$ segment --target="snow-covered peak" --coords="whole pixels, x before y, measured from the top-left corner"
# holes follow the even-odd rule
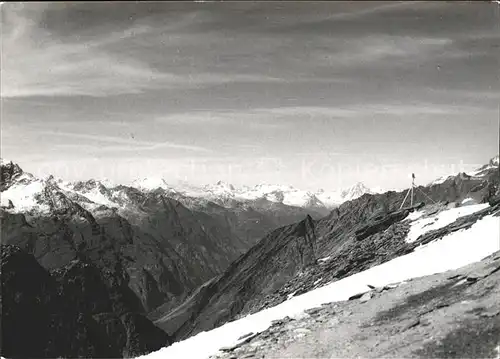
[[[487,174],[492,169],[498,168],[499,166],[499,156],[497,155],[489,160],[489,162],[485,165],[479,168],[472,172],[468,173],[468,175],[476,177],[481,177]]]
[[[216,184],[215,186],[218,188],[220,188],[229,191],[234,191],[235,189],[233,185],[229,183],[219,180]]]
[[[291,185],[275,184],[263,182],[253,186],[235,186],[222,180],[210,185],[199,186],[181,182],[173,184],[167,183],[162,177],[144,177],[131,182],[131,187],[144,192],[154,191],[160,189],[171,195],[181,198],[188,198],[214,202],[224,206],[233,206],[235,201],[245,203],[262,199],[291,206],[309,208],[332,208],[346,201],[354,199],[365,193],[374,193],[361,183],[357,183],[344,191],[326,191],[322,189],[317,191],[301,190]],[[19,166],[3,160],[2,171],[2,179],[7,178],[9,182],[8,186],[3,186],[2,191],[10,187],[14,182],[20,185],[15,195],[5,194],[3,198],[11,198],[15,207],[17,202],[24,202],[19,197],[23,193],[33,191],[39,192],[50,185],[54,190],[63,191],[79,202],[82,197],[86,198],[82,206],[90,210],[101,206],[121,208],[133,205],[134,200],[130,198],[126,190],[108,180],[102,180],[92,179],[84,181],[69,182],[51,177],[44,179],[36,178],[30,174],[24,173]],[[32,182],[36,183],[24,191],[23,187]],[[36,203],[33,202],[31,207],[36,208]],[[29,206],[26,201],[24,208]]]
[[[23,171],[19,165],[11,161],[5,161],[5,159],[2,159],[2,163],[0,167],[0,191],[4,192],[11,187],[16,184],[28,184],[34,180],[34,176],[29,173]],[[4,204],[2,201],[2,205]]]
[[[107,190],[107,186],[105,186],[102,182],[92,179],[91,180],[83,181],[79,181],[71,183],[68,183],[68,187],[72,187],[73,190],[83,192],[87,192],[91,191],[96,190],[100,192],[104,192]]]
[[[202,189],[211,194],[217,196],[217,195],[225,197],[234,197],[236,191],[234,186],[232,184],[222,181],[218,181],[216,184],[212,185],[207,185],[202,188]]]
[[[482,177],[490,172],[490,170],[499,167],[499,157],[498,155],[490,159],[488,163],[473,171],[466,173],[468,176],[477,177]],[[444,183],[445,181],[458,175],[458,173],[449,173],[451,174],[444,175],[436,179],[427,185],[436,185]]]
[[[276,184],[272,184],[264,182],[254,185],[253,189],[257,191],[267,192],[278,191],[283,191],[285,192],[290,191],[295,192],[300,190],[291,185]]]
[[[6,165],[10,163],[14,163],[12,161],[5,158],[0,158],[0,165]]]
[[[12,161],[8,161],[4,159],[0,159],[1,164],[0,165],[1,166],[2,180],[3,181],[8,177],[7,179],[10,179],[16,176],[18,176],[24,173],[20,166]]]
[[[139,189],[144,190],[154,190],[159,188],[167,190],[173,190],[173,188],[169,185],[167,183],[163,178],[153,177],[146,177],[144,178],[135,180],[132,182],[132,186]]]
[[[367,193],[372,193],[371,190],[362,183],[361,182],[357,182],[357,183],[346,189],[341,192],[341,196],[344,201],[347,201],[355,199]]]
[[[235,190],[235,198],[245,200],[253,200],[262,198],[275,203],[282,203],[286,205],[302,207],[317,207],[324,208],[325,204],[311,191],[301,190],[289,185],[270,184],[266,183],[261,183],[252,187],[244,186]]]
[[[500,156],[498,155],[496,156],[491,159],[490,158],[489,164],[492,166],[498,167],[500,162]]]
[[[45,181],[38,179],[34,179],[31,181],[22,183],[18,182],[14,183],[1,193],[1,207],[11,207],[11,203],[13,207],[12,211],[19,212],[28,212],[34,210],[34,209],[40,212],[46,212],[50,209],[47,204],[40,203],[39,198],[45,190]]]

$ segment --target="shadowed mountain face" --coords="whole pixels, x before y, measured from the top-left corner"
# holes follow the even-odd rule
[[[41,267],[33,256],[15,246],[9,245],[1,245],[2,301],[2,356],[17,358],[51,357],[129,357],[144,354],[170,344],[170,338],[141,314],[141,303],[128,287],[125,274],[103,273],[91,264],[83,260],[75,260],[64,266],[50,272]]]
[[[116,266],[123,266],[130,277],[130,286],[139,297],[146,311],[173,298],[181,296],[184,292],[201,284],[224,269],[229,263],[229,259],[236,256],[234,247],[225,246],[202,230],[201,226],[178,219],[178,211],[182,211],[183,207],[176,208],[168,199],[164,203],[160,202],[155,216],[149,218],[151,224],[146,228],[132,224],[122,217],[114,213],[96,217],[81,207],[70,207],[48,216],[35,217],[2,212],[2,230],[4,243],[16,244],[26,249],[35,256],[42,266],[49,269],[57,268],[67,264],[81,254],[102,270],[115,271]]]
[[[243,256],[232,264],[223,275],[207,284],[195,295],[175,311],[165,318],[160,318],[155,324],[167,331],[173,331],[177,329],[169,323],[179,324],[179,319],[185,315],[184,307],[195,312],[201,311],[192,324],[190,320],[177,331],[181,337],[191,332],[198,323],[203,323],[200,329],[207,329],[215,327],[233,318],[239,313],[253,307],[253,301],[255,293],[265,294],[274,292],[287,282],[289,278],[315,261],[315,255],[316,237],[312,218],[309,216],[297,224],[278,229],[267,236]],[[204,308],[199,306],[205,304],[204,299],[211,304]]]
[[[399,210],[407,192],[390,192],[382,194],[366,194],[335,209],[326,217],[315,221],[309,217],[297,224],[283,227],[272,232],[235,262],[220,276],[203,286],[179,307],[171,311],[162,311],[161,307],[150,316],[158,326],[174,334],[176,340],[184,339],[201,331],[209,330],[239,317],[281,303],[292,291],[283,288],[296,288],[300,292],[311,286],[312,273],[323,273],[313,268],[323,265],[317,259],[330,256],[336,259],[329,264],[328,271],[334,274],[331,280],[339,279],[389,260],[414,249],[406,245],[405,238],[409,227],[402,222],[414,208],[408,208],[410,201],[406,201],[404,210]],[[491,168],[479,176],[470,176],[464,173],[449,178],[444,182],[427,187],[421,186],[415,189],[413,201],[418,206],[438,202],[458,206],[465,198],[482,204],[493,198],[498,184],[498,172],[496,168]]]

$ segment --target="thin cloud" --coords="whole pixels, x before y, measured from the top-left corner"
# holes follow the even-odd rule
[[[257,130],[268,129],[282,129],[286,127],[288,121],[322,119],[332,119],[359,120],[376,117],[398,117],[402,118],[420,116],[447,116],[468,113],[472,114],[485,111],[482,107],[459,105],[444,105],[422,102],[416,102],[405,104],[384,103],[374,104],[363,104],[333,107],[303,106],[271,108],[260,108],[244,110],[206,111],[197,111],[161,116],[154,119],[155,123],[184,126],[220,126],[227,129],[231,126]]]
[[[257,117],[267,116],[276,119],[280,118],[285,119],[288,117],[305,116],[309,118],[318,117],[345,118],[362,118],[374,115],[402,116],[415,115],[443,115],[462,114],[468,112],[477,112],[485,109],[473,106],[443,105],[419,102],[404,104],[379,103],[381,104],[360,104],[347,106],[331,107],[310,107],[306,106],[298,107],[284,107],[268,109],[259,109],[253,110],[253,115]]]
[[[282,127],[282,124],[273,123],[269,123],[258,121],[262,118],[260,113],[251,111],[198,111],[162,116],[155,118],[155,122],[170,125],[188,125],[197,126],[201,125],[220,126],[240,126],[249,129],[269,129]]]
[[[409,2],[405,1],[401,1],[397,2],[392,2],[387,4],[377,5],[373,7],[365,6],[368,4],[364,4],[365,9],[358,10],[338,13],[331,15],[327,16],[324,20],[347,20],[351,19],[365,16],[380,12],[385,12],[400,8],[411,6],[415,6],[417,4],[428,3],[425,1],[413,1]]]
[[[99,97],[120,94],[138,94],[151,89],[169,89],[198,88],[211,85],[235,82],[274,82],[282,80],[269,76],[246,74],[221,74],[196,71],[183,75],[159,71],[145,62],[129,56],[115,54],[105,49],[110,45],[127,41],[137,36],[144,36],[156,30],[144,24],[136,25],[123,32],[112,32],[85,42],[72,43],[65,42],[40,27],[38,23],[40,15],[36,8],[13,6],[4,8],[5,19],[2,37],[2,74],[1,83],[2,97],[55,96],[88,96]]]
[[[377,36],[368,36],[347,41],[336,41],[335,46],[327,49],[318,49],[312,53],[316,65],[349,67],[360,66],[368,66],[372,67],[378,64],[387,64],[387,60],[401,61],[403,59],[406,61],[418,61],[429,58],[429,56],[442,54],[444,49],[453,43],[452,39],[444,38],[434,38],[379,35]],[[451,50],[451,55],[455,52]]]
[[[63,137],[66,139],[83,139],[103,143],[123,145],[126,146],[114,147],[109,147],[108,150],[128,150],[132,151],[143,150],[154,150],[164,148],[169,148],[186,150],[198,152],[213,152],[212,150],[199,146],[178,144],[168,141],[157,142],[136,140],[134,139],[129,139],[118,137],[101,135],[85,134],[67,132],[43,131],[39,134],[42,135]]]

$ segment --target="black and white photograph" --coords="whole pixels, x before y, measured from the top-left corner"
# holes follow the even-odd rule
[[[0,355],[2,359],[41,358],[239,359],[424,358],[500,358],[500,1],[300,1],[200,0],[196,1],[106,1],[0,2],[1,75],[0,132],[0,280]]]

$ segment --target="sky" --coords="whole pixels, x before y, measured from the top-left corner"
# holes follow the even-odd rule
[[[333,190],[361,181],[370,187],[407,188],[412,171],[421,185],[439,176],[474,169],[498,153],[500,81],[500,6],[491,2],[261,2],[235,1],[231,2],[105,2],[3,3],[1,10],[1,157],[17,162],[23,169],[39,176],[53,175],[69,180],[104,178],[123,183],[146,177],[163,177],[168,182],[186,181],[195,184],[214,183],[220,179],[236,185],[266,183],[290,184],[299,188]]]

